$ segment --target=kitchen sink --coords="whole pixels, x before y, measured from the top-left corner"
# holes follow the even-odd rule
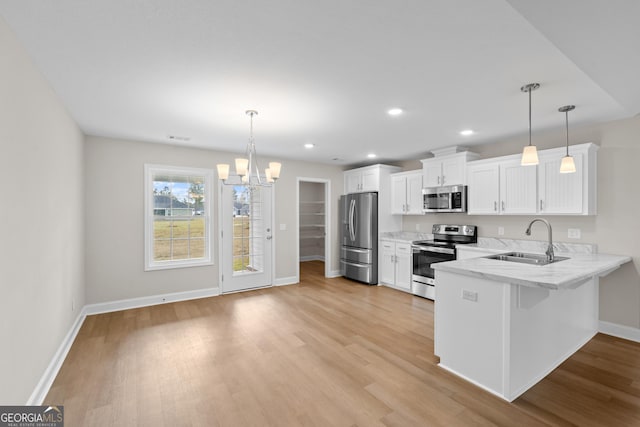
[[[555,257],[553,261],[549,261],[546,255],[538,254],[534,254],[518,252],[510,252],[501,254],[488,256],[484,258],[527,264],[536,265],[545,265],[569,259],[568,257]]]

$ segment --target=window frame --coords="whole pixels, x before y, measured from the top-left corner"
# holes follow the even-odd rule
[[[212,222],[214,173],[213,169],[188,167],[152,164],[144,164],[144,218],[145,260],[144,271],[150,271],[170,269],[214,265],[214,259],[212,239],[214,226]],[[203,205],[204,211],[202,217],[205,222],[204,242],[205,258],[155,261],[153,257],[154,251],[154,184],[154,176],[159,174],[190,176],[204,176],[204,193],[205,201]]]

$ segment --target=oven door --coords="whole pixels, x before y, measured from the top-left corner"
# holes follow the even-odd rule
[[[451,248],[446,248],[412,245],[412,252],[413,269],[412,276],[412,293],[430,299],[434,299],[435,294],[434,285],[435,287],[433,264],[441,262],[456,260],[455,249]]]

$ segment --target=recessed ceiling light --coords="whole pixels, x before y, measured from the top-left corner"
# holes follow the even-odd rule
[[[466,129],[468,130],[463,130],[459,132],[461,134],[459,135],[468,136],[472,135],[476,132],[470,129]]]
[[[314,147],[315,145],[312,143],[308,143],[304,144],[304,147],[308,149],[310,149]]]
[[[388,114],[392,116],[396,116],[401,115],[404,111],[400,108],[393,108],[389,110],[388,109]]]
[[[373,153],[371,153],[367,154],[367,157],[370,158],[376,158],[377,156],[377,155]]]

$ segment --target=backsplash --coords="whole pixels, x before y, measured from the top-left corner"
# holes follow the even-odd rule
[[[535,252],[543,253],[547,250],[548,241],[531,240],[509,239],[485,237],[479,237],[478,242],[476,246],[480,248],[492,249],[510,251]],[[587,253],[592,254],[597,253],[597,244],[568,243],[564,242],[554,242],[553,247],[555,252],[576,253]]]

